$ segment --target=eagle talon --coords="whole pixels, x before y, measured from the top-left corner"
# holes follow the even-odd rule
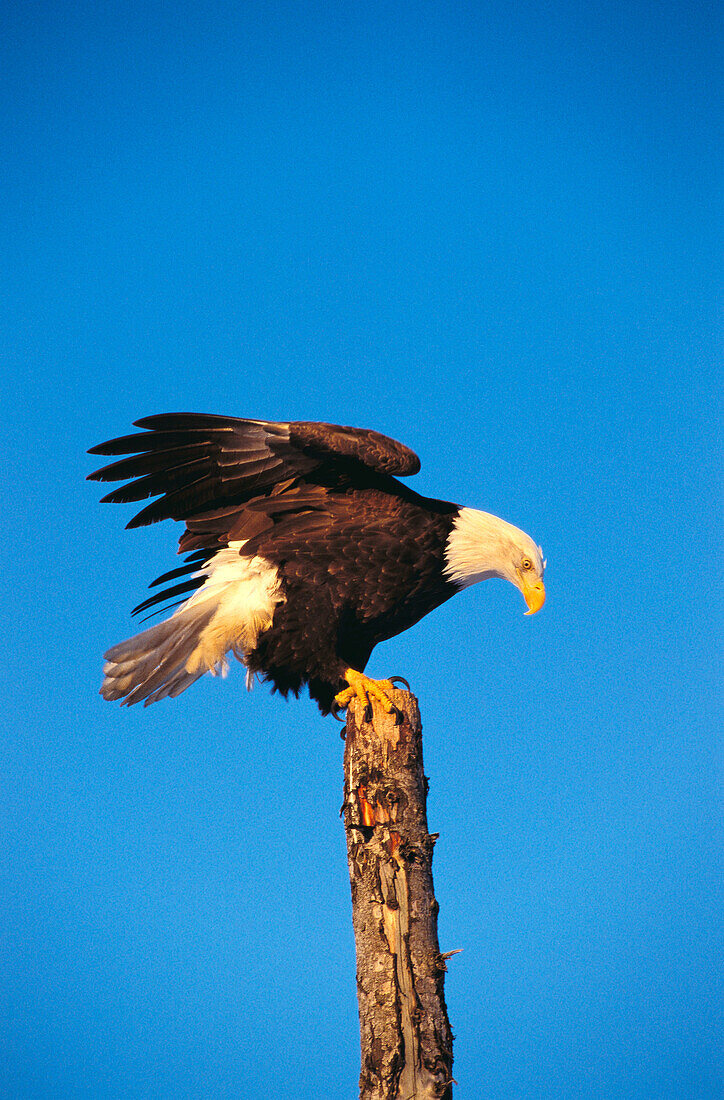
[[[339,709],[347,708],[353,700],[357,699],[364,704],[363,720],[368,723],[373,719],[372,701],[376,700],[387,714],[391,714],[396,710],[388,693],[394,689],[393,683],[389,680],[376,681],[353,669],[349,668],[345,671],[344,678],[349,686],[338,693],[334,698],[334,708]]]
[[[397,707],[393,707],[392,713],[394,716],[395,722],[395,726],[400,726],[403,721],[403,714],[401,710]]]
[[[408,681],[404,678],[400,676],[390,676],[390,681],[393,685],[402,684],[408,692],[411,691],[410,685]]]

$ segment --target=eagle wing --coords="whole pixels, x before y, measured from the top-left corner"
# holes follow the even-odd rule
[[[102,498],[103,502],[126,503],[157,497],[132,518],[126,527],[137,528],[168,518],[185,521],[186,529],[180,540],[179,552],[194,551],[185,565],[156,579],[151,587],[197,570],[218,548],[234,540],[248,540],[276,522],[309,515],[324,508],[328,488],[341,482],[366,482],[371,476],[408,476],[420,469],[418,455],[402,444],[373,430],[311,422],[273,422],[191,413],[171,413],[142,418],[133,424],[143,431],[98,444],[89,451],[90,455],[125,456],[89,475],[87,480],[128,482]],[[199,585],[196,577],[145,600],[135,611],[145,610],[153,604]]]
[[[206,414],[179,413],[158,415],[138,420],[134,426],[147,430],[96,445],[89,454],[127,456],[89,475],[88,480],[104,481],[133,480],[103,497],[103,502],[134,502],[153,496],[160,496],[129,521],[127,528],[136,528],[167,518],[184,521],[230,504],[240,505],[273,492],[275,488],[303,477],[314,482],[313,472],[323,467],[349,471],[351,464],[388,475],[408,476],[420,469],[419,459],[408,447],[375,431],[313,422],[284,423],[230,418]]]

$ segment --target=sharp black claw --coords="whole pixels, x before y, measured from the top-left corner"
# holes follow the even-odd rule
[[[398,683],[402,684],[408,692],[412,690],[407,680],[400,676],[392,676],[389,681],[394,685]]]
[[[330,713],[333,718],[339,722],[344,724],[346,722],[346,718],[340,716],[339,707],[334,700],[330,709]]]
[[[373,711],[371,703],[368,702],[365,707],[363,715],[363,721],[366,723],[371,723],[373,719]]]
[[[404,717],[402,712],[397,707],[393,707],[392,712],[395,718],[395,725],[398,726],[402,724]]]

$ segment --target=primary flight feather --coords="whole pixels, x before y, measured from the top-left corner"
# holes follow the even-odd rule
[[[177,696],[204,673],[226,672],[229,653],[285,695],[306,686],[324,714],[348,704],[353,697],[375,698],[390,712],[390,681],[373,681],[362,674],[375,644],[405,630],[464,587],[490,577],[505,578],[521,590],[531,614],[545,603],[543,552],[527,534],[503,520],[474,509],[418,495],[396,478],[417,473],[421,462],[409,448],[375,431],[310,422],[281,423],[178,412],[150,417],[135,422],[142,431],[97,445],[88,453],[123,457],[88,476],[90,480],[128,482],[102,498],[107,502],[131,502],[157,497],[128,523],[129,529],[169,518],[185,522],[178,553],[189,553],[184,565],[161,576],[150,587],[185,578],[144,601],[134,612],[144,611],[175,597],[187,596],[170,617],[107,651],[101,695],[126,705]]]

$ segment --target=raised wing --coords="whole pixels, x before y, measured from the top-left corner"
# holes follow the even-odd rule
[[[130,529],[168,518],[187,521],[247,504],[251,500],[279,493],[302,477],[316,483],[315,471],[325,470],[324,484],[329,485],[329,475],[362,473],[362,467],[382,474],[404,476],[416,473],[420,466],[418,457],[406,446],[372,430],[309,422],[282,423],[222,417],[208,414],[178,413],[153,416],[134,422],[144,431],[109,441],[90,449],[89,454],[127,456],[89,475],[89,480],[105,481],[132,480],[103,497],[103,502],[129,502],[159,496],[126,524]]]

